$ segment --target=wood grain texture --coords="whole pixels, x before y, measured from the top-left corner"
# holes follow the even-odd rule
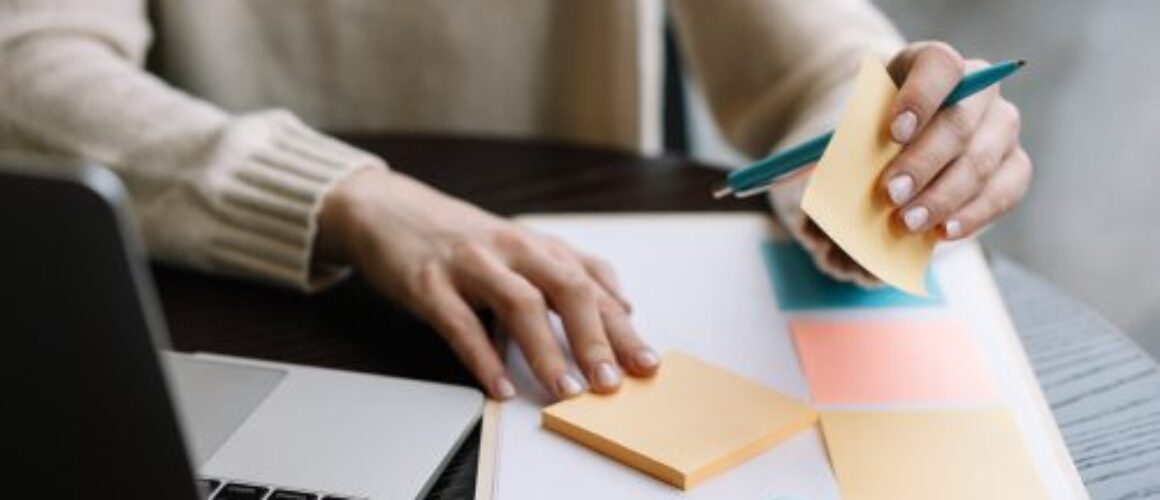
[[[1160,368],[1154,360],[1096,311],[1065,294],[1007,258],[996,255],[991,263],[996,280],[1036,375],[1078,471],[1092,499],[1137,500],[1160,497]]]

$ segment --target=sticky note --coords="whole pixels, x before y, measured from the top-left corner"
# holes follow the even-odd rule
[[[901,149],[890,138],[888,112],[897,89],[881,63],[869,53],[863,60],[851,102],[847,106],[833,137],[806,187],[801,207],[826,234],[859,264],[884,282],[912,294],[926,296],[925,275],[937,237],[930,231],[918,234],[908,232],[898,219],[893,206],[881,188],[879,178],[882,171]]]
[[[927,298],[911,295],[889,286],[873,289],[867,289],[851,283],[837,281],[819,271],[807,251],[796,242],[763,242],[763,254],[780,310],[787,311],[842,308],[923,307],[942,305],[945,301],[932,272],[926,278]]]
[[[681,489],[688,489],[712,476],[755,456],[782,440],[813,425],[817,413],[802,403],[765,386],[681,352],[672,352],[665,355],[657,375],[646,379],[627,378],[618,393],[610,395],[586,394],[551,405],[541,412],[542,426]]]
[[[959,323],[947,320],[829,320],[795,319],[790,321],[790,327],[799,358],[814,402],[824,404],[939,403],[990,402],[998,399],[994,382],[973,338]]]
[[[990,409],[899,411],[825,411],[821,416],[823,434],[843,500],[1032,500],[1049,498],[1025,447],[1023,438],[1012,415],[1007,409]]]

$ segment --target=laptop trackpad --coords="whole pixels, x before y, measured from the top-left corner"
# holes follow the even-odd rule
[[[162,350],[162,360],[166,366],[177,405],[196,468],[205,464],[229,437],[278,385],[286,375],[285,370],[257,367],[201,359]]]

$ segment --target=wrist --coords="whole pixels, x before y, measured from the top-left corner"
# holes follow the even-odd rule
[[[364,168],[349,175],[341,181],[325,196],[318,218],[318,229],[315,245],[315,260],[325,263],[343,265],[357,265],[358,236],[366,233],[365,229],[371,218],[371,186],[380,184],[384,179],[392,175],[390,171],[374,168]]]

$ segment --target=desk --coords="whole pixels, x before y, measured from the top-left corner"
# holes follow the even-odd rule
[[[1160,374],[1154,361],[1098,315],[1001,255],[992,257],[992,265],[1014,321],[1073,456],[1093,498],[1143,498],[1160,494]],[[314,297],[157,265],[155,273],[175,348],[185,351],[204,351],[460,384],[474,384],[470,376],[436,334],[402,310],[381,299],[356,278]],[[712,201],[706,189],[720,177],[720,172],[679,157],[641,158],[626,153],[544,143],[420,136],[345,136],[346,140],[388,159],[397,169],[497,213],[588,211],[768,210],[763,199]],[[433,489],[433,498],[468,498],[472,492],[477,438],[471,438]]]

